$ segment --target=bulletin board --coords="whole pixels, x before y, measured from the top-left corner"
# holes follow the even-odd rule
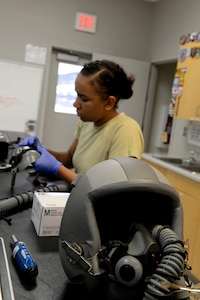
[[[43,76],[43,67],[22,63],[10,61],[0,60],[0,130],[17,131],[24,132],[26,125],[27,121],[32,120],[37,120],[41,91]]]
[[[177,66],[172,89],[174,93],[175,99],[175,117],[182,119],[200,118],[200,86],[199,82],[200,72],[200,34],[195,34],[195,38],[192,34],[184,37],[187,38],[181,44],[179,49]]]

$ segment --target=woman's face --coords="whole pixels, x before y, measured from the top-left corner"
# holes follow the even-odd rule
[[[91,80],[93,76],[84,76],[81,74],[79,74],[76,79],[75,84],[75,88],[77,95],[77,97],[73,105],[76,109],[78,115],[82,121],[88,122],[93,122],[97,125],[102,125],[108,120],[104,120],[107,118],[108,109],[107,111],[107,100],[102,98],[95,89],[95,86],[91,84]]]

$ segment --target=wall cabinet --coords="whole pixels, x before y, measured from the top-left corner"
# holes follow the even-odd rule
[[[169,181],[174,188],[178,191],[183,208],[184,218],[184,240],[189,242],[188,263],[192,268],[192,274],[198,278],[200,278],[200,254],[199,256],[200,248],[200,187],[199,183],[178,174],[172,171],[159,166],[151,162],[145,161],[150,164],[159,170]]]

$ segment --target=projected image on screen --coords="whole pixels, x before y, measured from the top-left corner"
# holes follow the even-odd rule
[[[75,80],[77,76],[78,72],[79,73],[83,66],[79,65],[70,64],[64,63],[59,63],[58,68],[58,76],[56,90],[56,97],[55,102],[54,111],[58,113],[75,114],[76,114],[76,110],[73,106],[73,102],[75,101],[77,94],[76,96],[75,87]]]

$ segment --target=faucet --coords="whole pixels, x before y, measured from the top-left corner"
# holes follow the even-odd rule
[[[197,151],[191,150],[190,152],[191,158],[190,156],[191,161],[196,161],[195,156],[195,154],[200,154],[196,152]]]
[[[195,159],[195,155],[199,155],[200,153],[200,152],[199,152],[192,150],[190,152],[190,157],[188,158],[183,159],[182,163],[184,164],[182,165],[189,165],[193,163],[198,163],[198,160]]]

